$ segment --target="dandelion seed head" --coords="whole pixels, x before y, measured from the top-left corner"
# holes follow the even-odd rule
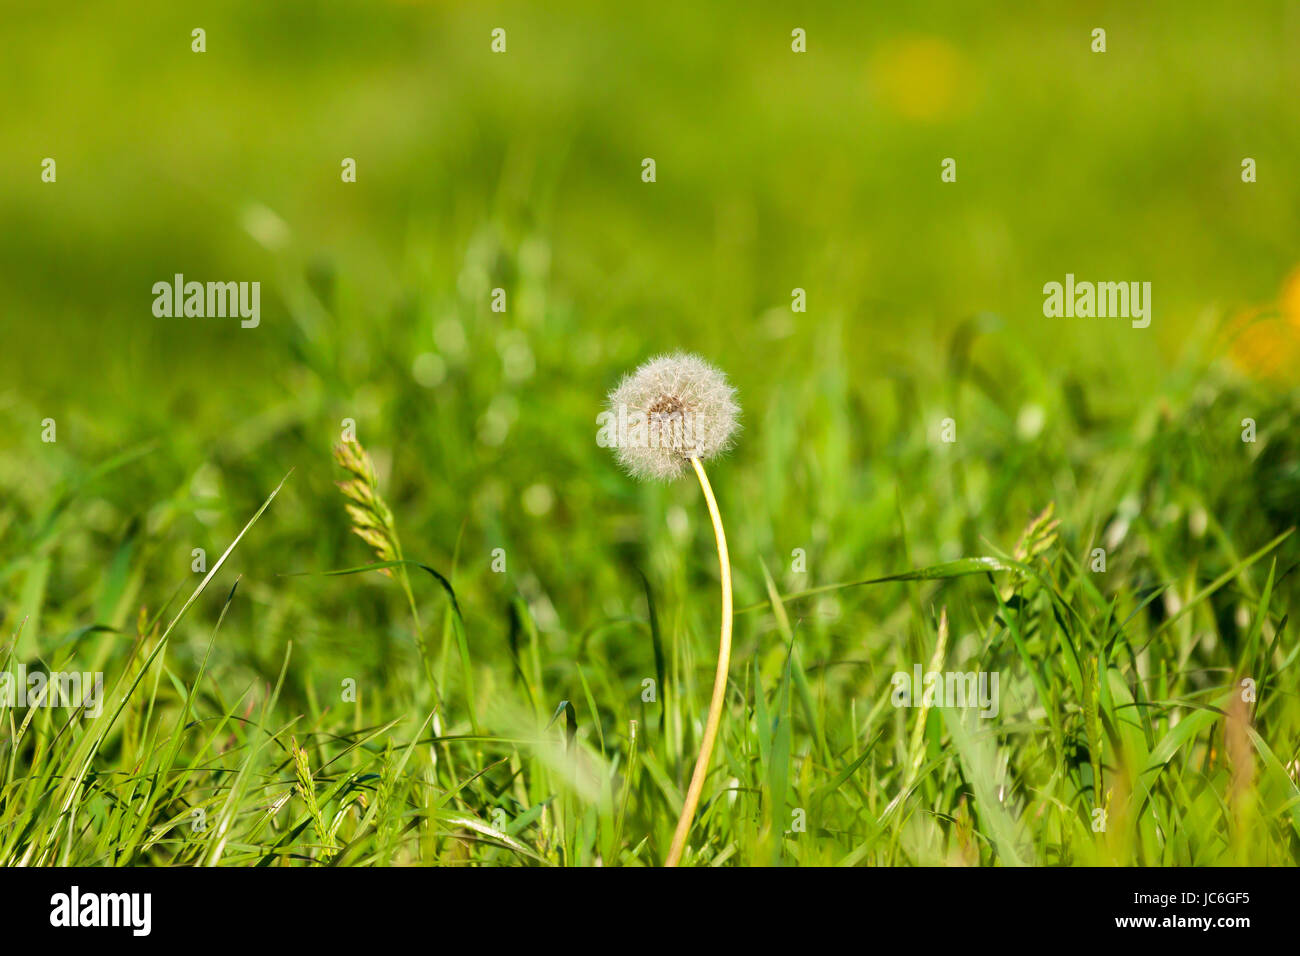
[[[729,384],[724,373],[697,356],[678,352],[652,358],[627,375],[608,397],[609,410],[619,424],[619,440],[613,443],[618,461],[633,477],[668,480],[681,476],[693,456],[705,461],[728,449],[739,427],[740,408],[734,400],[735,389]]]

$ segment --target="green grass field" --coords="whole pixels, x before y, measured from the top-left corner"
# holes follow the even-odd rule
[[[142,1],[132,24],[101,2],[66,20],[54,10],[7,10],[0,56],[25,92],[0,119],[0,288],[0,673],[102,672],[98,715],[0,698],[0,865],[662,865],[703,732],[719,636],[719,575],[712,528],[695,481],[634,482],[596,442],[598,412],[622,375],[653,354],[686,348],[726,371],[744,424],[733,452],[708,464],[730,544],[736,639],[722,729],[684,863],[695,865],[1294,865],[1300,861],[1300,649],[1289,617],[1300,598],[1300,282],[1296,278],[1300,10],[1281,1],[1228,9],[1169,3],[972,13],[945,3],[910,13],[666,4],[651,9],[402,3],[215,4],[198,14]],[[153,316],[151,285],[174,276],[262,283],[262,322]],[[1043,285],[1065,277],[1153,283],[1153,320],[1043,316]],[[367,451],[405,563],[388,567],[354,531],[335,447]],[[895,705],[895,673],[996,673],[998,708]],[[1109,31],[1105,54],[1088,49],[1095,26]],[[792,28],[807,29],[808,53],[791,52]],[[490,51],[493,28],[508,30],[507,53]],[[207,52],[190,52],[194,26],[207,29]],[[342,158],[357,159],[357,182],[340,181]],[[1258,161],[1258,182],[1241,181],[1243,157]],[[42,158],[57,158],[57,182],[42,182]]]

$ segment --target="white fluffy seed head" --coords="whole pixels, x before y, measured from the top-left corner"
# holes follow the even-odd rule
[[[633,477],[671,480],[681,475],[693,456],[705,461],[729,448],[737,429],[740,410],[734,399],[735,390],[727,381],[725,374],[696,355],[681,352],[652,358],[627,375],[609,395],[609,410],[617,427],[617,439],[612,442],[618,461]]]

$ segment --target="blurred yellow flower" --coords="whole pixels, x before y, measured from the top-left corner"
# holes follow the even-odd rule
[[[1229,351],[1234,363],[1253,378],[1294,384],[1300,380],[1300,307],[1300,268],[1296,268],[1284,281],[1277,302],[1244,310],[1231,321],[1226,329],[1229,340]]]
[[[1300,337],[1300,268],[1296,268],[1285,280],[1279,302],[1284,317],[1290,327],[1293,336]]]
[[[874,56],[869,66],[869,75],[874,93],[880,103],[906,119],[929,122],[951,118],[966,105],[971,72],[964,56],[952,44],[940,37],[919,35],[892,41]]]

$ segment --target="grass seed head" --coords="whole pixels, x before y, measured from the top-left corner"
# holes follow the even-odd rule
[[[352,524],[352,531],[373,548],[379,561],[395,561],[403,559],[392,513],[379,493],[374,467],[369,455],[358,442],[345,442],[334,447],[334,459],[352,477],[336,483],[348,502],[345,507]],[[391,576],[391,569],[381,569],[381,573]]]

